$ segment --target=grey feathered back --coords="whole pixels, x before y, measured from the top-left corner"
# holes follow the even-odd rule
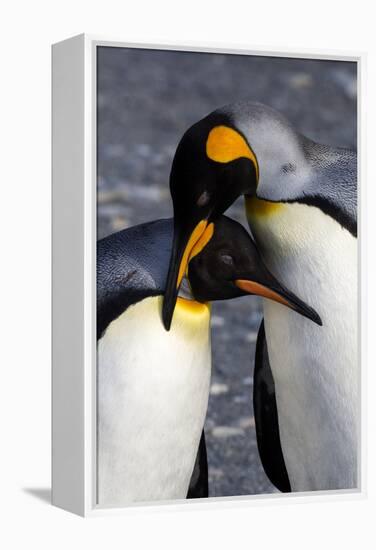
[[[116,233],[98,241],[97,246],[97,340],[101,337],[110,322],[116,318],[131,305],[149,296],[161,295],[164,291],[172,245],[173,227],[173,219],[163,219],[132,227]]]
[[[330,215],[336,219],[354,235],[357,236],[357,155],[355,151],[318,144],[302,136],[301,137],[305,156],[313,168],[312,177],[305,196],[305,202],[316,200],[319,206]]]

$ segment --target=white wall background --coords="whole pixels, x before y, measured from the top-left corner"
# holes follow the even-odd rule
[[[376,389],[374,338],[375,273],[374,269],[375,205],[375,136],[376,94],[374,17],[371,12],[372,2],[316,1],[253,2],[247,1],[216,2],[159,0],[155,2],[67,0],[63,2],[35,0],[31,2],[13,0],[2,7],[1,24],[0,104],[1,162],[0,166],[1,280],[0,316],[2,341],[0,373],[0,498],[1,516],[0,543],[3,548],[125,548],[241,548],[368,548],[375,547],[374,521],[376,508],[375,453],[376,422],[374,393]],[[312,504],[260,504],[249,506],[170,512],[165,509],[157,512],[135,511],[128,515],[85,520],[53,508],[42,499],[36,497],[34,489],[48,489],[50,476],[50,133],[50,44],[83,31],[107,37],[139,42],[191,41],[280,48],[306,48],[369,51],[366,113],[368,161],[367,207],[368,211],[368,323],[369,345],[367,381],[369,413],[368,499],[346,502],[316,502]]]

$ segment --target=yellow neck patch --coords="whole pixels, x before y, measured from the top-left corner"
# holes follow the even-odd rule
[[[209,302],[203,303],[192,300],[188,300],[179,296],[177,299],[177,305],[178,311],[194,315],[210,313],[210,306]]]
[[[206,144],[206,154],[211,160],[222,163],[227,163],[240,158],[247,158],[252,161],[255,167],[257,181],[259,177],[259,172],[258,163],[255,155],[242,135],[232,128],[225,126],[216,126],[209,133]]]
[[[283,203],[273,202],[265,200],[260,199],[254,196],[246,196],[245,201],[246,215],[249,220],[253,217],[260,217],[269,216],[273,215],[277,213],[282,209],[284,205]]]

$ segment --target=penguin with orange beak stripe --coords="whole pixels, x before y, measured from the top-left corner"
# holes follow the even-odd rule
[[[211,369],[210,328],[210,307],[207,301],[228,299],[253,294],[263,295],[282,304],[319,324],[321,320],[316,312],[278,282],[265,267],[250,236],[240,224],[222,215],[206,237],[196,243],[188,260],[186,276],[180,290],[177,302],[177,312],[169,332],[165,331],[160,318],[162,296],[167,274],[167,261],[171,252],[173,220],[160,220],[127,229],[100,240],[97,246],[97,325],[98,347],[97,357],[98,425],[98,505],[103,506],[122,506],[130,502],[203,497],[208,496],[207,469],[204,440],[202,436],[208,401]]]
[[[291,312],[276,302],[264,301],[264,322],[259,333],[255,370],[254,406],[259,448],[265,471],[274,473],[271,479],[280,490],[304,491],[353,488],[358,486],[358,456],[359,395],[357,319],[357,155],[353,151],[318,144],[299,134],[281,114],[266,106],[245,101],[218,109],[191,127],[184,135],[177,149],[170,176],[170,186],[174,207],[174,240],[163,308],[164,326],[169,329],[181,275],[190,252],[196,241],[239,196],[245,195],[247,219],[264,261],[280,281],[317,309],[324,325],[322,329],[304,320],[297,320]],[[269,436],[279,432],[289,483],[280,483],[278,474],[279,466],[274,464]],[[278,425],[264,413],[268,408],[267,395],[275,395],[279,418]],[[258,383],[269,379],[269,391],[263,393]]]
[[[186,273],[193,296],[198,302],[206,302],[231,299],[249,295],[258,295],[280,304],[321,326],[322,322],[317,312],[280,283],[265,266],[252,238],[242,226],[234,220],[222,215],[218,219],[209,239],[205,233],[192,250],[188,263]]]
[[[208,227],[221,214],[243,193],[255,193],[258,175],[257,163],[243,137],[231,129],[229,134],[215,130],[231,123],[226,116],[214,114],[189,128],[179,144],[172,165],[170,177],[170,187],[174,209],[174,233],[173,246],[162,313],[165,327],[169,331],[180,284],[191,252],[197,242],[205,234],[204,243],[211,233]],[[218,143],[226,143],[223,151],[218,151]]]

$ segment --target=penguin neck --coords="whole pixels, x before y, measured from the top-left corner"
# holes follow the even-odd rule
[[[301,204],[280,204],[277,208],[265,209],[249,218],[250,225],[266,264],[275,276],[302,299],[317,310],[323,321],[322,328],[281,305],[264,300],[265,330],[270,362],[275,384],[282,447],[291,484],[293,490],[348,489],[357,486],[357,464],[358,392],[357,317],[357,240],[330,217],[317,208]]]
[[[187,277],[183,277],[179,290],[177,301],[177,307],[181,310],[192,315],[201,315],[207,311],[210,313],[211,306],[209,302],[200,302],[196,301],[191,289],[189,281]]]
[[[203,313],[210,312],[210,303],[203,303],[188,299],[184,298],[178,296],[177,301],[177,308],[188,313],[192,315],[202,315]]]

